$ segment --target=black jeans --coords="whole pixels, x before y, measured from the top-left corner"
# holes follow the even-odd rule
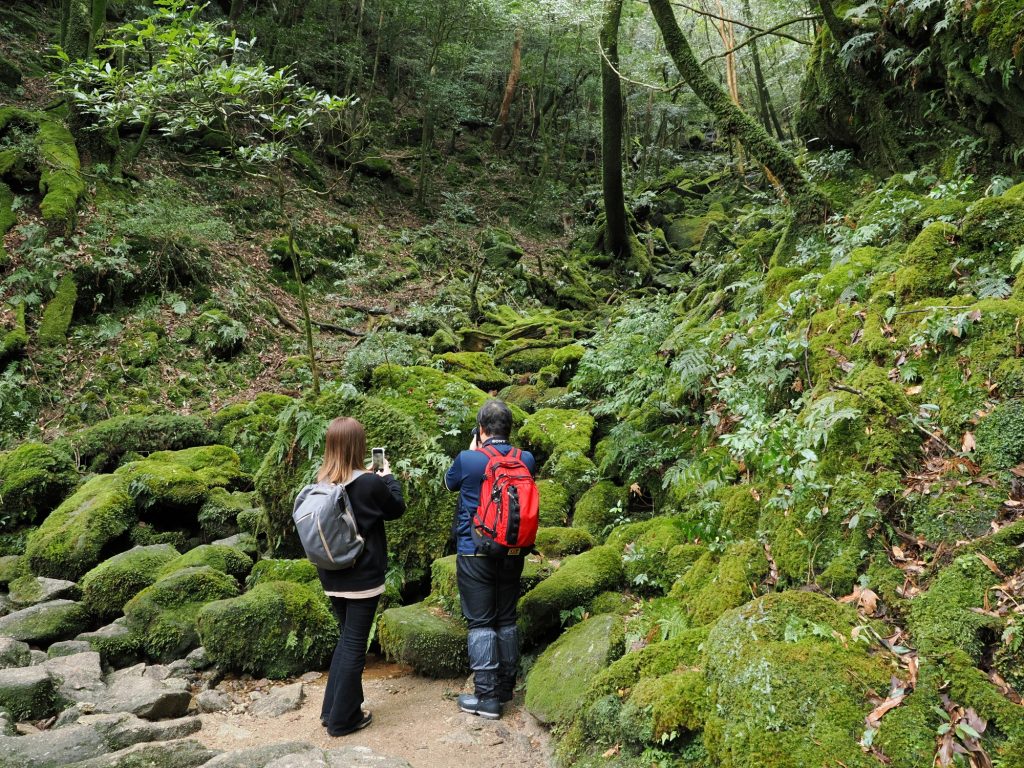
[[[340,628],[340,636],[332,658],[320,719],[325,722],[329,734],[338,735],[354,727],[362,718],[363,691],[361,678],[365,663],[369,635],[379,600],[379,596],[363,599],[329,597]]]
[[[457,559],[457,582],[463,614],[470,629],[490,628],[495,629],[516,624],[516,611],[520,588],[520,580],[524,565],[524,557],[496,557],[459,555]]]

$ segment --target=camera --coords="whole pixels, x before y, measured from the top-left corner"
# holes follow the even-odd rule
[[[385,447],[376,447],[371,449],[371,461],[372,471],[377,472],[382,471],[385,457]]]

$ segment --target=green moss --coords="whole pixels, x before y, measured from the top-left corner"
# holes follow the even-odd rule
[[[817,283],[817,295],[827,304],[831,304],[838,300],[848,289],[855,288],[857,283],[863,276],[872,271],[882,256],[880,249],[872,247],[861,247],[851,251],[842,262],[833,265]]]
[[[438,356],[440,360],[444,362],[446,369],[451,373],[484,391],[498,390],[511,384],[511,378],[507,373],[497,368],[492,357],[484,352],[451,352]]]
[[[586,348],[578,344],[574,344],[558,348],[551,357],[551,365],[555,366],[559,372],[558,383],[567,383],[575,373],[578,365],[586,353]]]
[[[461,616],[460,610],[460,600],[457,583],[457,555],[451,555],[435,560],[431,565],[431,592],[428,601],[439,606],[448,613],[457,617]]]
[[[182,416],[171,414],[117,416],[98,423],[79,432],[60,442],[78,455],[82,464],[93,472],[108,471],[116,467],[122,456],[129,453],[148,453],[152,451],[174,450],[214,443],[214,436],[202,420],[194,416]]]
[[[597,673],[621,656],[624,650],[624,625],[621,617],[607,614],[588,619],[572,627],[547,648],[538,658],[527,677],[525,705],[528,711],[545,724],[564,724],[574,716],[583,702],[583,694]]]
[[[285,581],[310,585],[319,585],[319,578],[316,566],[306,559],[264,559],[256,562],[246,580],[246,586],[250,589],[260,584],[275,581]]]
[[[28,442],[20,445],[12,451],[0,454],[0,531],[11,530],[20,525],[34,523],[56,506],[78,482],[77,466],[66,453],[54,447],[39,443]]]
[[[504,368],[512,371],[517,374],[525,374],[537,372],[550,364],[557,349],[544,341],[509,342],[505,341],[495,344],[495,360]]]
[[[38,329],[37,338],[41,347],[50,347],[65,346],[67,342],[67,334],[71,323],[77,296],[77,287],[72,277],[68,275],[62,279],[52,300],[46,306]]]
[[[115,471],[115,476],[125,480],[129,492],[141,510],[157,509],[162,513],[168,511],[196,512],[205,500],[209,486],[192,470],[186,466],[170,462],[149,459],[126,464]]]
[[[136,519],[134,504],[128,489],[127,479],[119,474],[93,477],[49,515],[39,528],[30,534],[26,543],[26,554],[32,573],[55,578],[77,579],[104,559],[110,546],[126,533]]]
[[[769,270],[764,279],[764,295],[770,299],[777,299],[788,293],[787,288],[795,281],[800,279],[807,272],[804,268],[789,266],[775,266]]]
[[[842,764],[852,768],[878,765],[874,758],[860,750],[859,735],[864,731],[864,718],[874,705],[868,696],[887,689],[894,668],[883,657],[870,655],[862,645],[850,642],[850,632],[859,621],[854,610],[814,593],[787,592],[760,598],[721,617],[708,635],[706,665],[709,699],[706,710],[705,745],[715,764],[727,768],[751,768],[768,765],[780,768]]]
[[[766,492],[748,484],[727,486],[715,495],[721,505],[720,520],[720,529],[726,537],[739,539],[752,537],[756,532],[761,510],[760,497]]]
[[[45,719],[58,712],[62,703],[57,691],[54,680],[45,674],[35,674],[27,670],[12,670],[6,673],[0,672],[0,711],[5,711],[14,722]]]
[[[761,543],[747,540],[731,544],[720,556],[708,551],[672,587],[671,596],[681,601],[683,607],[694,624],[701,625],[714,621],[726,611],[743,604],[756,596],[757,585],[768,575],[769,567]]]
[[[83,576],[80,582],[83,603],[93,615],[108,620],[121,614],[126,603],[143,589],[154,583],[161,568],[180,555],[172,546],[164,544],[142,547],[136,547],[102,562]]]
[[[239,455],[241,469],[248,474],[255,473],[271,445],[278,425],[278,414],[293,401],[290,397],[269,393],[261,393],[253,401],[227,406],[213,415],[212,424],[217,436],[216,442],[231,447]]]
[[[992,469],[1009,469],[1024,459],[1024,402],[1015,400],[1001,403],[982,419],[974,433],[977,440],[977,455],[983,465]]]
[[[582,453],[568,450],[559,450],[544,464],[543,472],[549,478],[560,484],[567,492],[572,500],[577,498],[596,482],[599,478],[599,473],[596,466],[592,460]]]
[[[5,332],[0,339],[0,365],[20,355],[24,350],[28,342],[25,320],[25,307],[22,303],[14,308],[15,318],[15,324],[13,328]]]
[[[608,614],[625,615],[633,611],[637,604],[634,598],[627,593],[615,591],[606,591],[595,596],[587,606],[587,612],[591,615]]]
[[[50,222],[61,223],[69,228],[75,216],[78,200],[85,190],[85,182],[80,173],[80,161],[72,133],[61,123],[53,119],[39,118],[38,150],[40,154],[42,171],[39,184],[40,191],[44,196],[40,206],[44,219]]]
[[[1000,581],[977,555],[962,555],[940,571],[928,590],[911,602],[908,622],[914,642],[920,653],[930,655],[953,649],[962,650],[979,662],[986,644],[983,636],[986,630],[995,630],[999,624],[998,620],[970,609],[983,607],[987,589]]]
[[[576,528],[554,527],[542,527],[537,531],[536,547],[539,552],[546,557],[558,559],[567,555],[578,554],[593,548],[596,544],[595,538],[585,531]]]
[[[149,461],[165,462],[185,467],[193,471],[200,480],[208,486],[234,487],[248,479],[241,469],[239,456],[229,447],[221,445],[207,445],[172,451],[159,451],[151,454],[147,457]]]
[[[622,563],[619,553],[610,547],[603,546],[566,559],[559,569],[523,596],[519,602],[520,628],[522,635],[527,642],[536,642],[561,625],[561,611],[584,605],[597,594],[621,586],[623,579]]]
[[[28,564],[26,557],[15,555],[8,555],[0,557],[0,587],[5,587],[12,581],[20,577],[29,573]]]
[[[670,553],[678,546],[688,546],[689,534],[680,518],[661,516],[649,520],[617,527],[608,538],[608,545],[622,552],[626,578],[636,591],[647,594],[667,591],[683,572],[672,567]]]
[[[241,351],[248,336],[248,332],[245,325],[222,310],[214,308],[204,311],[196,321],[194,340],[203,350],[216,359],[229,360]]]
[[[909,496],[908,500],[913,532],[923,537],[930,542],[945,542],[950,544],[983,536],[991,530],[991,524],[1000,517],[1002,504],[1006,497],[1006,488],[978,483],[949,486],[936,493]]]
[[[76,639],[88,642],[92,650],[100,654],[102,664],[115,669],[119,669],[133,665],[142,660],[142,639],[128,630],[122,618],[111,624],[94,631],[79,634]]]
[[[705,714],[707,684],[702,672],[694,670],[672,672],[661,677],[641,679],[633,689],[619,716],[622,734],[627,741],[642,745],[657,746],[680,737],[683,733],[696,733],[702,728]]]
[[[908,300],[949,295],[951,286],[955,281],[952,269],[957,252],[955,244],[958,232],[953,225],[943,222],[934,222],[923,229],[909,246],[900,261],[901,267],[892,275],[893,287],[902,299]]]
[[[573,512],[572,527],[586,531],[600,540],[604,538],[617,519],[623,515],[627,493],[626,489],[606,480],[602,480],[585,492],[577,501]]]
[[[200,529],[205,537],[211,540],[228,537],[238,532],[237,517],[254,509],[255,503],[252,493],[240,492],[228,492],[225,488],[216,487],[211,490],[199,511],[197,518]]]
[[[14,196],[9,186],[0,180],[0,239],[13,227],[17,220],[17,216],[13,208],[14,202]],[[6,255],[4,251],[0,251],[0,265],[3,265]]]
[[[150,659],[163,663],[183,657],[188,651],[198,646],[200,641],[196,626],[196,617],[203,606],[213,601],[235,597],[238,593],[237,583],[233,577],[207,566],[179,570],[158,580],[141,591],[123,607],[130,632],[140,639],[141,647]],[[235,627],[238,637],[245,638],[245,634]]]
[[[526,446],[539,457],[548,457],[560,453],[578,453],[585,456],[590,453],[592,436],[594,429],[594,419],[587,412],[575,410],[546,408],[529,415],[520,430],[519,435]]]
[[[985,197],[972,204],[962,223],[962,238],[965,247],[973,251],[987,251],[993,255],[997,255],[1000,266],[1008,267],[1014,247],[1024,241],[1024,200],[1005,197]]]
[[[166,563],[157,573],[157,578],[162,578],[183,569],[201,566],[206,566],[227,574],[237,579],[244,579],[249,573],[253,566],[252,559],[238,548],[223,545],[207,544],[195,548]]]
[[[0,636],[7,636],[32,645],[46,647],[54,642],[74,637],[89,626],[89,615],[81,603],[63,599],[59,599],[38,604],[0,618]]]
[[[244,595],[207,604],[198,613],[197,624],[201,641],[212,659],[223,668],[274,679],[299,675],[307,671],[323,668],[329,661],[338,637],[337,624],[327,604],[312,586],[288,581],[271,581],[260,583]]]
[[[555,527],[564,526],[568,521],[568,516],[570,503],[568,491],[559,483],[551,479],[542,479],[537,481],[537,485],[540,501],[539,516],[540,526]]]
[[[440,608],[423,603],[388,609],[381,614],[378,626],[378,635],[382,650],[388,659],[411,666],[418,673],[434,678],[455,677],[466,674],[468,667],[466,629],[462,624]]]

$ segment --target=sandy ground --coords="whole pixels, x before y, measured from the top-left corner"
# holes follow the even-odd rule
[[[365,707],[373,712],[373,723],[364,730],[339,738],[329,737],[318,721],[326,677],[304,684],[304,699],[300,709],[275,718],[256,718],[250,715],[219,713],[202,715],[203,729],[194,737],[214,749],[235,750],[260,744],[286,741],[305,741],[327,748],[343,746],[366,746],[379,754],[404,758],[415,768],[550,768],[554,766],[548,734],[521,706],[521,693],[506,709],[501,721],[490,721],[458,712],[455,699],[466,680],[432,680],[414,675],[406,668],[369,658],[364,680]]]

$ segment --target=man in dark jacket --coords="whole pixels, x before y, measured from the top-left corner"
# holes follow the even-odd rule
[[[504,455],[514,449],[508,440],[512,425],[512,412],[501,400],[491,399],[482,406],[477,415],[477,429],[469,448],[458,455],[445,475],[447,490],[460,492],[456,520],[457,557],[457,581],[463,614],[468,624],[468,647],[470,666],[474,674],[474,694],[458,696],[461,711],[496,720],[501,716],[501,704],[512,699],[519,658],[519,644],[516,623],[516,610],[524,561],[523,555],[500,557],[479,554],[472,538],[472,518],[478,507],[482,482],[489,459],[480,449],[490,445]],[[522,461],[531,473],[535,473],[535,459],[529,452],[522,451]]]

